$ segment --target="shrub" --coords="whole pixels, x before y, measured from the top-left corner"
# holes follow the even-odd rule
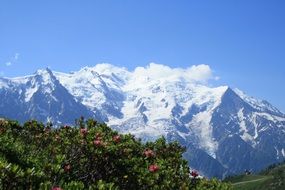
[[[184,150],[177,142],[169,143],[162,137],[154,142],[142,143],[129,134],[125,135],[119,134],[111,129],[105,124],[101,124],[91,119],[86,121],[82,118],[77,121],[77,126],[73,127],[67,126],[63,126],[59,128],[51,128],[51,123],[46,126],[36,121],[28,121],[22,126],[14,121],[0,121],[0,184],[2,189],[85,189],[168,189],[195,189],[206,186],[219,187],[220,183],[215,181],[200,180],[194,183],[191,181],[187,162],[181,157]]]

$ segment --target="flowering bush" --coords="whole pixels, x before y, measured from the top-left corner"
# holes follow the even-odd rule
[[[149,168],[150,173],[151,172],[155,172],[159,170],[159,168],[155,163],[154,165],[150,165]]]
[[[190,175],[194,178],[198,177],[199,175],[197,171],[193,170],[194,171],[191,171]]]
[[[77,126],[73,127],[68,126],[64,126],[60,128],[51,128],[51,123],[46,126],[36,121],[31,121],[27,122],[22,126],[15,121],[0,121],[0,189],[52,189],[56,190],[65,189],[161,189],[194,189],[203,183],[192,183],[187,162],[181,158],[184,150],[178,143],[167,143],[165,139],[161,138],[154,142],[142,143],[129,134],[127,135],[121,135],[111,129],[104,124],[100,124],[93,120],[84,121],[82,118],[77,121]],[[211,183],[204,183],[208,185]]]
[[[144,155],[148,158],[156,156],[155,155],[153,151],[149,149],[146,149],[144,152]]]

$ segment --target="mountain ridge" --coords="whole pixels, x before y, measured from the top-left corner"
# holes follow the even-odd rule
[[[208,87],[203,78],[196,74],[194,69],[172,69],[163,65],[151,64],[146,68],[140,67],[131,72],[126,69],[113,66],[109,64],[100,64],[93,67],[85,67],[76,72],[68,73],[56,72],[49,69],[39,70],[33,75],[14,78],[0,78],[0,95],[4,97],[0,102],[1,110],[10,110],[9,112],[1,111],[0,115],[22,120],[33,118],[46,122],[45,117],[49,117],[51,121],[61,123],[72,122],[76,117],[82,115],[95,118],[106,123],[121,133],[131,133],[145,141],[154,140],[163,135],[170,141],[176,140],[186,147],[185,157],[190,161],[190,166],[198,170],[206,176],[211,177],[215,176],[221,178],[228,174],[241,172],[245,169],[259,170],[267,165],[281,161],[285,158],[285,130],[285,115],[267,102],[250,97],[237,89],[232,89],[228,86]],[[208,168],[199,163],[200,159],[212,164]],[[38,83],[33,83],[37,75],[39,75]],[[15,106],[21,112],[15,115]],[[57,116],[62,112],[65,117]],[[217,173],[213,168],[219,168]],[[197,155],[190,155],[194,151]],[[48,113],[38,114],[44,111]],[[24,116],[19,115],[22,111]]]

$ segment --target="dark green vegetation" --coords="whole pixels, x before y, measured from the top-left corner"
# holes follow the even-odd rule
[[[16,121],[0,120],[0,188],[5,190],[12,189],[52,189],[56,190],[65,189],[110,189],[169,189],[173,190],[180,189],[231,189],[230,185],[214,180],[210,180],[191,178],[187,162],[181,157],[185,149],[177,143],[167,143],[165,139],[161,138],[156,141],[144,144],[130,135],[122,135],[112,130],[104,124],[100,124],[93,120],[84,121],[82,117],[75,127],[65,126],[58,128],[52,128],[49,124],[46,126],[36,121],[30,121],[21,126]]]
[[[234,190],[284,190],[285,188],[285,162],[284,162],[280,164],[276,164],[269,167],[263,171],[258,174],[233,176],[229,177],[225,179],[226,182],[230,182],[233,184]]]

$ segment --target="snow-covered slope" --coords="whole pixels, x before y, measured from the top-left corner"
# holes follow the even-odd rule
[[[241,172],[245,169],[258,170],[272,163],[285,159],[285,115],[267,102],[250,97],[238,89],[233,90],[227,86],[209,87],[206,82],[209,79],[214,78],[208,66],[204,65],[193,66],[187,69],[173,68],[153,63],[146,67],[138,67],[133,71],[107,64],[99,64],[93,67],[85,67],[78,71],[70,73],[53,72],[49,70],[41,70],[33,75],[29,76],[10,79],[6,78],[0,78],[0,95],[4,97],[0,102],[0,115],[17,119],[22,121],[31,117],[45,121],[49,119],[58,122],[72,122],[78,114],[88,117],[94,117],[105,122],[115,129],[123,133],[131,133],[145,141],[152,140],[164,135],[169,141],[178,140],[186,149],[185,158],[189,160],[190,165],[207,176],[222,177],[227,174]],[[16,113],[15,109],[20,110],[22,114]]]
[[[89,110],[82,104],[75,99],[61,84],[49,69],[45,69],[43,70],[39,70],[34,74],[29,76],[13,78],[13,79],[4,78],[0,79],[2,84],[5,80],[5,84],[1,85],[0,92],[1,99],[0,104],[1,109],[0,116],[16,119],[23,122],[29,119],[36,119],[45,122],[49,121],[55,123],[74,123],[74,119],[84,115],[87,117],[93,117],[97,114]]]

